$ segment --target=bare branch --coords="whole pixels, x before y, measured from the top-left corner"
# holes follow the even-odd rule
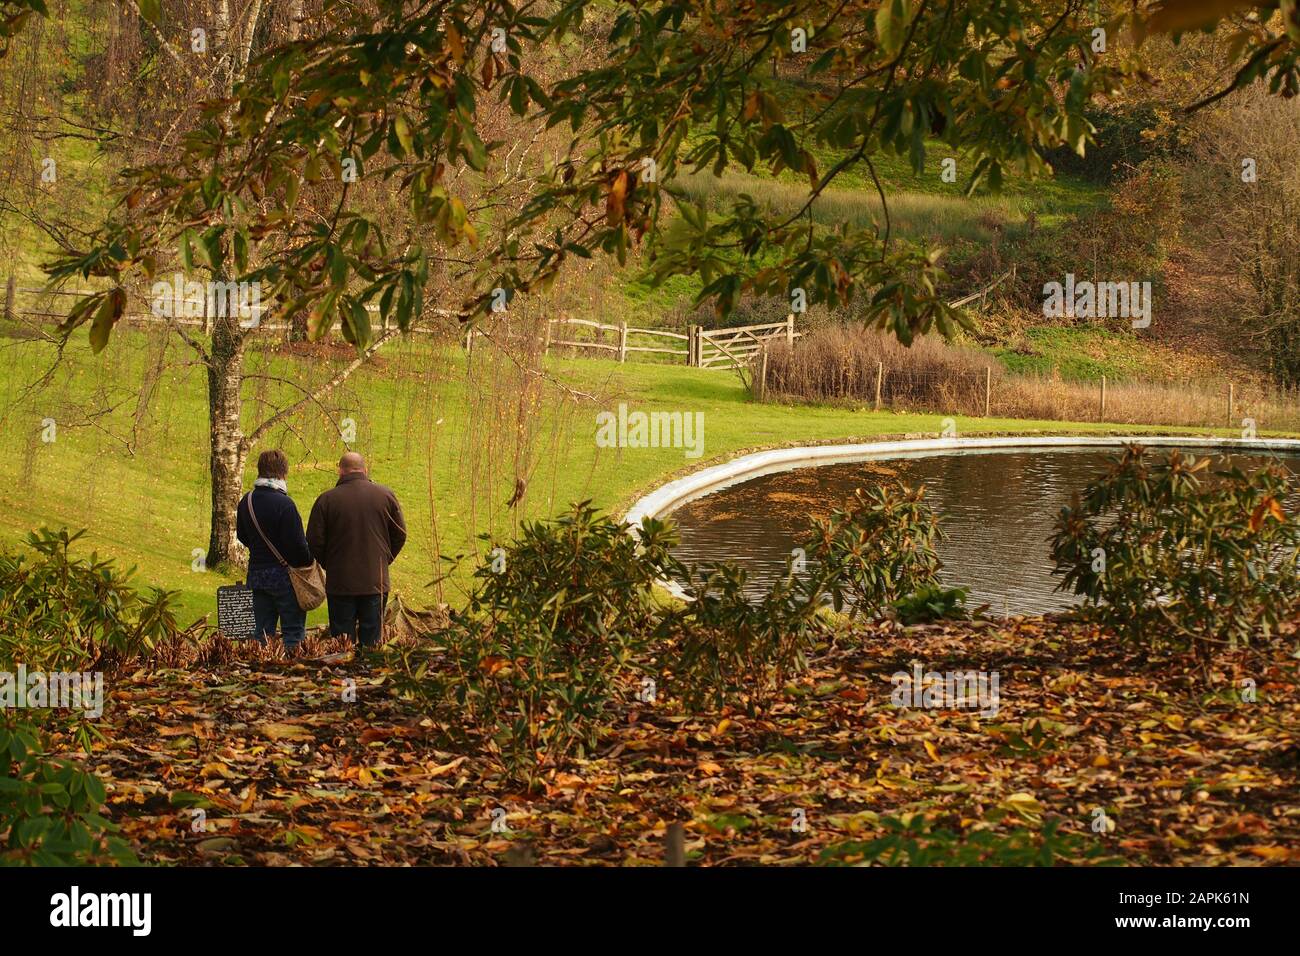
[[[144,16],[136,0],[125,0],[137,16],[150,27],[162,47],[185,73],[191,74],[188,65],[154,23]]]
[[[358,356],[327,382],[302,399],[283,409],[264,422],[243,438],[241,443],[246,450],[277,424],[290,417],[309,404],[319,404],[323,397],[338,387],[363,365],[385,344],[400,334],[399,329],[392,329],[380,335],[362,354]]]

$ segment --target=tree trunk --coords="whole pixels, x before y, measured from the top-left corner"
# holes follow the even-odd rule
[[[229,0],[219,0],[214,18],[213,45],[219,56],[219,61],[217,74],[223,96],[228,99],[232,95],[236,64],[235,54],[230,41],[231,21]]]
[[[245,439],[241,421],[242,401],[241,396],[245,335],[239,324],[240,316],[225,298],[212,317],[212,340],[208,376],[211,493],[210,538],[206,562],[209,568],[236,563],[237,547],[235,519],[242,488],[242,477],[250,443]],[[231,97],[236,77],[241,78],[262,4],[255,3],[246,29],[251,32],[242,57],[232,44],[230,0],[219,0],[214,17],[214,47],[220,57],[217,73],[221,91],[227,100]],[[228,260],[229,240],[223,236],[224,251],[223,262]],[[219,273],[212,277],[220,283],[229,277]],[[222,122],[230,121],[228,108]]]
[[[208,371],[211,494],[210,533],[207,561],[208,568],[233,563],[236,553],[235,515],[242,487],[242,477],[248,449],[241,427],[241,388],[244,342],[237,315],[218,315],[214,320],[211,355]]]

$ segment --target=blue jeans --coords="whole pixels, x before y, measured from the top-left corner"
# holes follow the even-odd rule
[[[377,647],[379,642],[382,614],[387,594],[362,595],[327,595],[328,612],[330,632],[332,636],[349,635],[363,647]]]
[[[267,637],[274,637],[279,622],[285,648],[292,651],[304,638],[306,613],[301,609],[291,585],[286,583],[274,588],[253,588],[253,606],[258,639],[264,642]]]

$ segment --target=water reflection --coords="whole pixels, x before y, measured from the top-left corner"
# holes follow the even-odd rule
[[[949,453],[920,457],[810,467],[756,478],[688,503],[672,513],[682,536],[676,555],[685,562],[734,561],[748,570],[753,593],[763,593],[783,571],[791,550],[805,534],[811,518],[826,516],[857,489],[895,477],[911,485],[925,484],[930,505],[939,512],[946,537],[938,548],[944,567],[940,576],[945,585],[970,587],[968,606],[989,605],[991,614],[1033,614],[1066,608],[1075,602],[1074,596],[1054,591],[1057,579],[1050,574],[1049,539],[1057,513],[1090,481],[1105,472],[1116,451],[1078,450]],[[1300,458],[1275,455],[1232,455],[1231,461],[1246,469],[1270,460],[1282,462],[1293,471],[1300,471]]]

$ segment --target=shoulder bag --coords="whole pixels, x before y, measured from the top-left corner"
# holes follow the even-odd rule
[[[324,570],[315,559],[307,566],[299,568],[290,566],[261,529],[253,505],[253,495],[251,490],[246,499],[251,520],[259,535],[277,560],[286,569],[299,606],[304,611],[314,610],[324,602],[326,595],[326,580]]]

